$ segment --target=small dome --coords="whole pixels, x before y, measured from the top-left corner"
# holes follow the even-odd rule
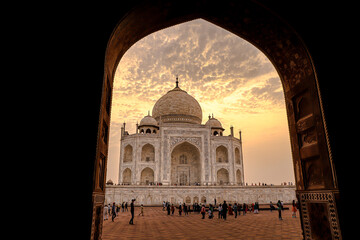
[[[221,122],[215,118],[213,116],[211,119],[209,115],[209,120],[207,121],[205,125],[209,126],[209,124],[211,128],[218,128],[223,129],[222,126]]]
[[[144,117],[140,122],[139,126],[158,126],[158,123],[157,122],[152,116],[148,115]]]
[[[113,185],[113,181],[110,179],[105,183],[108,185]]]

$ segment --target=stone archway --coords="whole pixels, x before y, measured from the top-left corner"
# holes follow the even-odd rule
[[[146,185],[153,184],[154,182],[154,172],[151,168],[147,167],[143,169],[141,173],[140,182],[141,185]]]
[[[228,185],[229,183],[229,174],[228,170],[227,170],[223,168],[222,168],[217,171],[217,184],[220,185]]]
[[[221,163],[228,163],[228,149],[224,146],[222,145],[216,148],[216,162]]]
[[[175,146],[171,153],[171,185],[195,185],[196,183],[200,183],[201,179],[201,170],[200,157],[200,153],[197,147],[190,143],[185,141]]]
[[[148,143],[143,146],[141,152],[141,161],[144,162],[154,162],[155,160],[155,150],[154,146]]]
[[[341,238],[337,209],[340,198],[336,176],[327,135],[326,125],[315,68],[307,48],[297,33],[286,23],[269,10],[255,1],[235,1],[225,0],[220,3],[212,1],[163,1],[154,2],[148,1],[141,2],[124,15],[113,31],[107,46],[105,58],[105,66],[99,125],[98,143],[95,157],[94,186],[92,197],[93,207],[92,213],[93,217],[91,235],[94,239],[95,232],[99,233],[99,226],[96,213],[102,208],[104,191],[96,188],[97,178],[107,175],[98,173],[107,168],[99,168],[99,162],[107,156],[108,143],[102,139],[110,125],[109,112],[111,102],[112,86],[116,68],[122,56],[134,43],[147,35],[161,29],[180,23],[198,18],[202,18],[229,31],[250,42],[262,51],[274,65],[278,72],[283,86],[287,112],[295,175],[297,197],[301,204],[302,224],[305,239],[319,236],[325,233],[333,238]],[[322,225],[321,231],[314,224]]]
[[[132,184],[132,173],[130,169],[128,168],[126,168],[123,172],[123,178],[122,182],[123,184],[128,185]]]

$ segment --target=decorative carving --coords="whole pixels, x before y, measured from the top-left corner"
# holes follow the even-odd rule
[[[315,159],[317,160],[312,160],[304,162],[303,167],[304,165],[305,175],[304,173],[306,187],[309,189],[310,188],[316,188],[324,185],[324,178],[322,169],[318,161],[320,159]]]
[[[315,129],[310,130],[312,131],[308,131],[303,134],[301,139],[302,141],[302,145],[305,146],[312,144],[315,142],[317,142],[317,138],[316,134]]]
[[[307,90],[294,97],[293,99],[295,110],[295,115],[298,120],[302,118],[308,118],[308,115],[313,114],[312,107],[312,101],[310,95],[309,90]]]
[[[177,144],[186,141],[190,143],[192,143],[197,146],[200,151],[201,149],[201,138],[199,137],[171,137],[170,140],[170,149],[171,149]]]
[[[321,235],[321,239],[341,239],[340,228],[337,215],[336,208],[334,193],[327,191],[322,192],[299,192],[299,196],[301,205],[301,215],[304,227],[304,239],[320,239],[316,237]]]
[[[311,114],[297,121],[296,125],[297,131],[298,132],[302,132],[314,126],[315,122],[314,119],[313,114]]]

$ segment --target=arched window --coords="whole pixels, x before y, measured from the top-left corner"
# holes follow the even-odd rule
[[[213,135],[215,136],[218,136],[220,134],[216,131],[215,130]]]
[[[239,169],[236,171],[236,181],[239,186],[241,183],[241,173]]]
[[[143,134],[144,134],[144,129],[141,129],[140,133]]]
[[[217,176],[217,183],[220,185],[228,184],[229,182],[229,174],[227,170],[223,168],[222,167],[219,171],[218,169]]]
[[[132,162],[133,149],[131,145],[127,145],[124,149],[124,155],[123,162]]]
[[[152,130],[148,129],[147,128],[146,133],[151,133],[151,131]]]
[[[236,164],[240,164],[240,152],[238,148],[235,148],[235,162]]]
[[[144,162],[154,162],[155,160],[155,150],[154,146],[148,143],[149,144],[145,144],[142,148],[141,155],[141,161]]]
[[[131,170],[128,168],[126,168],[123,172],[123,183],[129,185],[131,184]]]
[[[223,162],[227,163],[228,161],[228,152],[227,148],[223,146],[219,146],[216,150],[216,162],[220,162],[219,163]]]
[[[187,156],[183,154],[180,156],[180,164],[187,164]]]
[[[141,176],[140,181],[142,185],[146,185],[153,184],[154,182],[154,171],[150,168],[146,167],[148,168],[143,169],[141,173]]]
[[[156,130],[154,128],[153,133],[156,134]]]

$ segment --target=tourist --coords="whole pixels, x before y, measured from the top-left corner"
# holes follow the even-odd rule
[[[218,209],[218,218],[221,218],[222,220],[222,205],[220,202]]]
[[[122,212],[124,212],[124,202],[122,202],[121,209],[122,207]]]
[[[232,206],[230,203],[228,208],[229,210],[228,209],[229,215],[233,215],[233,211]]]
[[[282,220],[281,212],[282,208],[282,205],[280,200],[278,200],[277,206],[278,206],[279,220]]]
[[[296,218],[296,212],[297,212],[295,200],[293,200],[292,205],[292,217],[295,218]]]
[[[108,214],[110,217],[111,213],[111,207],[109,202],[108,207]]]
[[[112,220],[114,223],[114,219],[116,216],[116,209],[115,202],[113,202],[112,211],[111,209],[112,216]]]
[[[173,203],[172,205],[171,208],[172,215],[174,215],[175,208]]]
[[[180,202],[179,209],[179,216],[181,216],[182,210],[182,206]]]
[[[126,201],[125,206],[125,211],[128,211],[128,205]]]
[[[183,204],[183,209],[185,217],[187,215],[188,215],[186,203],[185,205],[185,201]]]
[[[167,206],[167,212],[169,216],[170,214],[170,203],[168,203]]]
[[[227,212],[228,210],[228,206],[225,200],[222,206],[223,218],[225,221],[226,219]]]
[[[104,210],[104,220],[108,220],[108,207],[105,203]]]
[[[140,210],[141,210],[139,214],[140,217],[140,215],[144,216],[144,212],[143,205],[142,203],[141,205],[140,208],[141,206]]]
[[[238,211],[237,207],[237,203],[235,203],[233,209],[235,216],[236,219],[237,217],[237,211]]]
[[[201,212],[202,216],[202,219],[206,218],[205,217],[206,210],[205,209],[205,205],[203,205],[200,212]]]
[[[163,201],[163,211],[165,211],[165,201]]]
[[[134,225],[133,221],[134,217],[134,203],[135,199],[132,199],[130,206],[131,209],[130,210],[132,218],[131,219],[129,222],[129,224]],[[126,202],[125,208],[127,209],[127,204]]]
[[[208,210],[209,215],[209,219],[212,219],[213,217],[213,208],[212,204],[209,204],[209,212]]]
[[[242,204],[238,204],[237,207],[238,209],[238,213],[240,217],[242,209]]]
[[[270,212],[272,212],[272,210],[275,210],[275,207],[274,207],[272,202],[270,200]]]
[[[259,213],[259,206],[258,202],[255,202],[254,207],[254,213],[257,214]]]
[[[116,207],[116,215],[118,216],[120,208],[119,204],[117,204]]]
[[[243,215],[246,215],[248,209],[246,208],[248,208],[246,203],[243,203]]]

